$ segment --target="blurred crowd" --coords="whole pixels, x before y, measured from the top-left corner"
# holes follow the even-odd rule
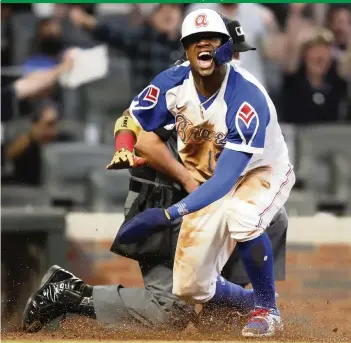
[[[109,143],[112,135],[113,123],[132,99],[133,95],[139,93],[154,77],[184,55],[179,39],[181,22],[185,14],[197,8],[212,8],[230,20],[237,20],[242,24],[247,41],[258,49],[244,53],[240,57],[242,66],[255,75],[267,89],[276,104],[281,122],[302,126],[324,123],[348,122],[351,118],[351,6],[346,4],[256,4],[248,3],[236,4],[9,4],[1,3],[2,103],[2,183],[36,185],[41,184],[41,149],[52,142],[63,141],[84,141],[90,144]],[[110,70],[107,79],[73,90],[62,89],[57,82],[61,75],[72,67],[72,51],[75,47],[88,48],[104,43],[109,47]]]

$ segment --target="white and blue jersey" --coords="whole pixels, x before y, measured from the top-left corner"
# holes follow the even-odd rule
[[[197,92],[188,61],[179,66],[173,67],[159,74],[139,95],[135,97],[129,109],[130,113],[137,123],[146,131],[152,131],[157,128],[167,126],[171,127],[175,125],[178,133],[178,149],[181,160],[197,181],[203,182],[209,179],[213,174],[217,160],[224,147],[230,149],[253,154],[251,159],[243,174],[252,169],[262,166],[270,166],[274,169],[286,166],[289,162],[287,147],[277,120],[277,115],[275,107],[263,86],[247,71],[239,67],[227,64],[226,75],[218,94],[204,104],[204,99]]]

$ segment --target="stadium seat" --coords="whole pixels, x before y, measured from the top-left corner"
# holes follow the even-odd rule
[[[32,52],[33,41],[36,28],[37,20],[36,16],[32,13],[28,12],[24,12],[13,15],[10,20],[10,34],[12,38],[13,45],[12,50],[12,65],[22,65],[25,60]]]
[[[316,197],[313,192],[295,190],[293,189],[290,194],[287,202],[285,205],[285,207],[289,216],[312,216],[316,213],[317,209],[317,201]]]
[[[5,132],[4,137],[5,141],[10,141],[14,139],[19,135],[23,133],[29,132],[31,128],[32,122],[30,118],[21,118],[15,119],[10,121],[5,124]],[[77,141],[84,141],[84,126],[81,122],[71,119],[63,119],[60,124],[61,130],[64,133],[68,135]]]
[[[42,188],[38,187],[21,186],[13,185],[14,186],[8,185],[10,186],[1,186],[1,205],[9,207],[10,206],[49,206],[50,202],[48,194]]]
[[[99,124],[101,128],[106,117],[106,113],[110,113],[113,117],[125,109],[130,104],[131,95],[129,65],[129,61],[125,58],[121,57],[117,59],[111,59],[109,65],[109,71],[107,77],[103,79],[95,81],[84,86],[83,91],[84,104],[87,114],[86,120],[89,122],[93,122]]]
[[[298,143],[299,161],[298,176],[303,180],[307,190],[313,191],[316,195],[320,204],[327,202],[331,205],[343,203],[350,208],[351,178],[350,172],[351,168],[351,150],[349,146],[349,142],[351,135],[351,125],[329,125],[320,125],[312,127],[300,129],[298,133]]]
[[[44,149],[43,154],[43,184],[51,199],[55,203],[59,202],[70,203],[83,206],[87,203],[87,190],[89,174],[92,170],[99,169],[104,170],[106,165],[109,163],[114,152],[113,146],[99,145],[91,145],[83,143],[59,143],[57,144],[52,144]]]
[[[90,191],[90,198],[91,210],[98,212],[111,212],[119,211],[123,212],[124,203],[128,193],[129,185],[129,180],[130,174],[128,170],[111,171],[103,170],[95,170],[90,173],[89,179]]]
[[[76,141],[81,141],[81,143],[84,139],[84,126],[82,122],[76,120],[70,119],[63,119],[61,122],[60,127],[62,132],[69,135],[71,137]]]

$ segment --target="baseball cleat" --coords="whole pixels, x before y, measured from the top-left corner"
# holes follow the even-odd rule
[[[280,315],[279,311],[275,309],[270,309],[256,308],[250,315],[249,321],[242,331],[242,335],[245,337],[270,337],[283,330],[283,324]]]
[[[73,307],[80,303],[83,297],[83,292],[88,286],[80,279],[71,273],[56,265],[54,265],[47,271],[42,280],[39,289],[32,294],[28,300],[23,315],[22,327],[25,332],[38,332],[48,323],[61,315],[65,314]]]

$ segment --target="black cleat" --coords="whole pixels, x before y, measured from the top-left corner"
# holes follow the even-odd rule
[[[58,317],[65,314],[75,307],[80,304],[84,296],[84,292],[92,287],[87,285],[80,279],[71,273],[56,265],[53,265],[46,273],[43,278],[39,289],[31,295],[27,302],[23,315],[23,330],[26,332],[38,332],[48,323]]]

